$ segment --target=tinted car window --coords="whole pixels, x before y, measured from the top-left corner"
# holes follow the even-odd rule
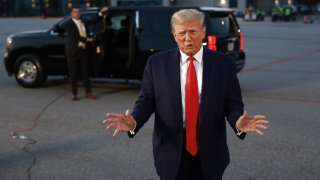
[[[171,16],[173,13],[173,11],[168,10],[164,11],[164,10],[159,11],[145,10],[140,12],[140,25],[141,31],[140,35],[141,40],[140,47],[143,50],[152,49],[156,49],[163,50],[172,48],[176,47],[176,44],[171,33],[171,29],[170,24]]]
[[[156,33],[157,34],[166,35],[171,34],[170,24],[171,14],[170,12],[166,13],[161,12],[153,13],[152,14],[154,15],[150,16],[148,15],[149,13],[145,11],[141,13],[141,19],[143,23],[141,23],[141,27],[142,29],[145,34],[152,34]]]
[[[127,17],[123,15],[119,16],[115,16],[110,18],[110,22],[111,24],[110,28],[114,30],[121,30],[119,29],[123,28],[122,22],[127,19]]]
[[[130,17],[125,15],[117,15],[115,16],[109,16],[107,20],[108,25],[108,29],[106,33],[108,41],[110,41],[111,39],[112,44],[117,47],[128,47],[129,45],[129,41],[130,21]]]
[[[230,18],[229,16],[212,16],[212,14],[209,18],[209,23],[210,29],[208,33],[215,35],[218,37],[224,37],[229,35],[230,34],[236,33],[235,31],[236,29],[234,24]]]
[[[71,16],[69,16],[71,15],[67,16],[58,23],[59,27],[62,29],[64,29],[67,23],[71,20]],[[95,17],[96,15],[96,13],[92,12],[88,13],[83,13],[81,14],[81,18],[87,19],[91,19]],[[93,33],[94,31],[94,27],[95,27],[94,25],[90,25],[89,27],[88,25],[89,33]]]

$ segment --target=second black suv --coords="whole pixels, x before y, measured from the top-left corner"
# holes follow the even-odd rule
[[[96,24],[89,27],[91,35],[98,34],[95,39],[97,43],[90,48],[90,73],[92,77],[100,77],[134,79],[141,79],[145,65],[149,56],[157,52],[173,48],[177,46],[171,33],[170,20],[173,13],[181,9],[188,8],[198,9],[206,14],[206,18],[207,34],[205,39],[203,45],[214,51],[219,51],[234,57],[235,63],[239,72],[244,67],[245,61],[245,55],[243,47],[243,35],[233,14],[233,10],[229,9],[212,7],[113,7],[109,9],[108,16]],[[67,62],[65,52],[66,32],[65,34],[64,27],[72,18],[68,15],[50,29],[46,31],[42,31],[24,32],[17,34],[10,35],[7,39],[7,46],[4,58],[5,66],[9,76],[14,75],[16,80],[21,86],[28,87],[34,87],[42,85],[45,83],[47,76],[60,75],[68,75]],[[88,19],[92,18],[97,15],[98,9],[89,9],[82,11],[81,16]]]

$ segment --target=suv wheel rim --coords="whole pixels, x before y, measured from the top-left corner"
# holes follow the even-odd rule
[[[33,62],[29,61],[25,61],[20,65],[19,69],[18,76],[17,74],[19,80],[22,80],[23,82],[30,83],[34,83],[36,79],[37,73],[37,68],[35,64]]]

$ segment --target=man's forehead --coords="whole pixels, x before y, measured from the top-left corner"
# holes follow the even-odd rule
[[[192,31],[198,30],[200,28],[179,28],[181,29],[177,28],[176,31],[179,32]]]
[[[202,25],[201,27],[201,23],[197,22],[185,22],[187,23],[179,24],[173,24],[173,28],[177,30],[177,31],[192,30],[201,29]]]
[[[194,25],[201,25],[202,22],[196,21],[184,21],[186,22],[177,23],[173,23],[173,25],[183,26]]]
[[[76,8],[74,8],[73,7],[72,12],[80,12],[80,9]]]

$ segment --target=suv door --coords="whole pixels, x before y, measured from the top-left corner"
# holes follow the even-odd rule
[[[233,14],[229,12],[214,12],[206,11],[206,19],[207,33],[206,42],[209,49],[209,40],[210,36],[215,38],[214,43],[214,47],[216,50],[226,54],[234,58],[237,68],[238,72],[244,67],[245,61],[245,54],[243,50],[243,38],[236,20]]]
[[[217,40],[217,50],[219,51],[227,54],[239,51],[239,44],[238,29],[233,19],[231,14],[227,14],[209,13],[207,17],[207,34],[216,36]]]
[[[123,11],[124,12],[109,12],[105,20],[106,25],[106,29],[104,33],[103,38],[104,39],[99,51],[103,51],[103,61],[100,67],[101,68],[100,72],[103,72],[103,76],[111,77],[126,78],[130,76],[132,62],[133,60],[133,56],[131,56],[132,52],[133,38],[132,34],[133,28],[133,17],[131,13]]]

